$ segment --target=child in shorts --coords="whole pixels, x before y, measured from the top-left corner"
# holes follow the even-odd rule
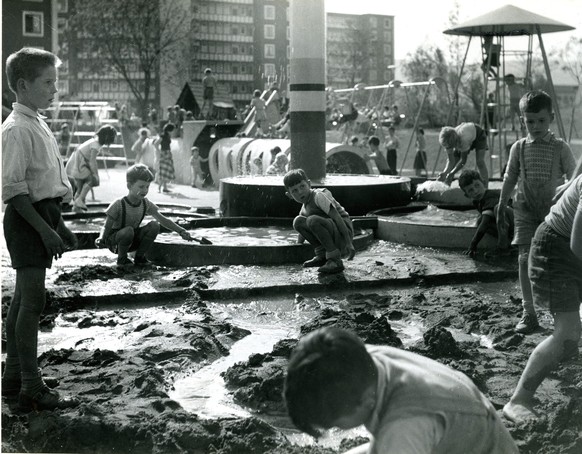
[[[500,239],[499,243],[503,245],[502,251],[507,251],[513,234],[513,211],[511,207],[506,207],[505,214],[507,221],[505,224],[499,224],[500,229],[503,225],[503,230],[499,232],[496,220],[498,212],[498,204],[501,190],[496,190],[486,189],[479,172],[472,170],[464,170],[459,177],[459,185],[465,196],[471,199],[480,216],[477,225],[477,230],[472,240],[468,249],[465,253],[471,257],[475,257],[478,244],[486,233]]]
[[[492,405],[467,376],[434,360],[395,347],[366,345],[359,337],[349,331],[335,327],[324,327],[310,333],[300,339],[289,360],[284,387],[284,395],[288,412],[295,426],[300,430],[316,437],[320,436],[320,430],[335,427],[342,429],[354,428],[363,424],[373,437],[371,443],[353,449],[348,453],[408,453],[487,454],[499,453],[508,454],[518,453],[517,447]]]
[[[144,164],[137,164],[132,166],[127,170],[126,177],[128,192],[127,196],[118,199],[111,203],[106,211],[106,221],[100,235],[95,241],[96,248],[108,248],[117,255],[117,266],[124,268],[132,265],[145,266],[150,262],[146,259],[146,254],[160,231],[160,225],[179,234],[183,239],[189,241],[193,240],[189,232],[160,213],[158,207],[152,202],[146,198],[151,183],[154,179],[153,173]],[[142,221],[146,215],[150,215],[155,219],[140,227]],[[128,257],[128,253],[135,251],[134,262]]]
[[[505,217],[501,215],[505,210],[509,199],[517,184],[517,193],[513,204],[515,228],[515,233],[512,244],[518,245],[519,280],[522,293],[523,309],[522,317],[514,331],[528,335],[539,326],[534,306],[531,285],[528,275],[528,260],[531,240],[538,226],[549,212],[556,188],[564,182],[564,176],[571,177],[575,167],[575,160],[567,143],[555,137],[549,128],[554,116],[551,96],[540,90],[534,90],[525,94],[520,101],[521,119],[528,133],[527,137],[519,140],[512,145],[500,196],[497,223],[505,223]]]
[[[202,158],[200,155],[199,149],[197,146],[193,146],[191,149],[190,168],[191,166],[191,187],[202,187],[204,183],[204,175],[202,171],[201,164],[203,162],[208,162],[208,158]]]
[[[415,171],[415,176],[422,176],[423,172],[424,172],[425,177],[428,177],[427,163],[426,142],[424,130],[423,128],[418,128],[416,136],[416,152],[414,160],[413,167]]]
[[[455,128],[447,126],[442,128],[439,137],[439,143],[444,148],[447,153],[447,162],[445,168],[438,177],[438,181],[443,181],[450,186],[457,171],[465,166],[469,152],[474,149],[476,154],[476,166],[486,187],[488,186],[489,177],[485,159],[488,148],[486,134],[485,130],[475,123],[469,122],[465,122],[460,124]]]
[[[348,260],[352,260],[355,255],[355,250],[353,246],[353,226],[348,213],[334,198],[329,189],[312,189],[310,180],[302,169],[295,169],[288,172],[283,179],[287,196],[302,205],[299,215],[293,220],[293,227],[299,233],[298,242],[303,243],[306,239],[315,249],[315,257],[303,263],[303,267],[318,267],[319,273],[340,273],[344,268],[341,256],[347,256]]]
[[[383,175],[388,175],[392,174],[392,173],[385,156],[379,148],[380,142],[379,138],[376,136],[371,136],[368,140],[368,145],[372,153],[369,155],[365,155],[365,159],[368,160],[373,159],[380,174]]]
[[[17,97],[12,111],[2,125],[2,199],[6,206],[3,222],[7,249],[9,253],[12,267],[16,269],[16,280],[13,297],[6,318],[6,360],[2,383],[2,396],[17,397],[22,410],[50,410],[76,404],[45,385],[37,364],[39,318],[45,306],[45,283],[46,269],[51,268],[53,259],[59,259],[65,251],[76,247],[76,238],[65,226],[61,213],[61,204],[72,200],[72,190],[65,172],[58,142],[38,111],[49,108],[57,92],[57,69],[61,62],[57,56],[47,51],[31,48],[23,48],[7,57],[6,74],[8,85]]]
[[[562,190],[559,199],[539,226],[536,231],[531,244],[529,270],[534,302],[538,305],[549,309],[554,319],[554,329],[552,334],[544,340],[535,348],[530,357],[510,401],[503,407],[503,413],[506,418],[517,423],[537,418],[534,409],[534,394],[543,381],[561,362],[576,358],[579,351],[578,346],[582,330],[580,315],[580,304],[582,300],[582,157],[574,173],[574,177]]]

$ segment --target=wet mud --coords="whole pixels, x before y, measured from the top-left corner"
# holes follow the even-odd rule
[[[221,374],[234,401],[253,413],[251,418],[235,417],[206,419],[183,409],[180,403],[168,397],[174,382],[227,355],[234,343],[250,334],[251,330],[239,327],[221,314],[211,310],[195,290],[206,286],[215,269],[201,267],[177,275],[174,270],[153,269],[158,279],[174,273],[167,286],[184,286],[191,290],[187,297],[180,296],[159,305],[162,316],[143,316],[135,307],[71,304],[71,296],[50,295],[41,329],[50,332],[54,330],[57,317],[83,334],[68,348],[50,349],[41,354],[39,362],[45,376],[56,377],[59,393],[76,397],[80,404],[73,408],[26,413],[20,412],[15,401],[2,398],[2,452],[156,453],[308,453],[333,454],[363,443],[365,439],[346,439],[338,450],[319,445],[298,446],[291,443],[282,428],[290,428],[281,394],[287,360],[299,336],[291,336],[276,343],[269,353],[254,354]],[[499,410],[509,398],[532,349],[551,332],[551,316],[541,312],[541,330],[529,336],[514,334],[513,328],[522,312],[515,281],[426,287],[420,280],[416,286],[377,290],[373,293],[326,294],[324,299],[300,294],[294,296],[295,309],[313,311],[316,315],[299,328],[299,335],[322,326],[333,325],[351,329],[369,343],[396,346],[429,356],[468,375]],[[538,421],[520,427],[505,421],[523,453],[582,453],[582,360],[578,358],[561,365],[540,388],[537,409],[542,416]],[[61,285],[82,290],[91,279],[122,279],[112,267],[89,268],[59,276]],[[100,338],[98,329],[113,326],[119,334],[117,342]],[[4,288],[1,316],[5,316],[11,288]],[[406,326],[416,326],[416,331],[407,331]]]

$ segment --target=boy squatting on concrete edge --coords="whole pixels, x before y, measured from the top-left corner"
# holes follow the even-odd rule
[[[106,212],[106,221],[99,237],[94,241],[97,248],[108,248],[118,255],[117,266],[124,267],[133,265],[140,266],[146,265],[150,262],[146,258],[146,254],[160,231],[160,224],[164,227],[179,234],[183,239],[189,241],[193,240],[189,232],[160,213],[158,207],[146,197],[151,183],[155,177],[145,164],[135,164],[128,169],[126,175],[128,192],[127,196],[118,199],[111,203]],[[151,221],[142,227],[139,226],[146,215],[151,215],[155,220]],[[134,263],[128,256],[128,252],[135,251]]]
[[[321,434],[320,430],[335,427],[342,429],[354,428],[363,424],[373,437],[371,442],[353,449],[345,454],[406,454],[410,453],[443,454],[518,454],[518,448],[491,404],[467,376],[444,365],[420,355],[393,347],[365,345],[361,339],[349,331],[334,327],[326,327],[314,331],[301,338],[290,357],[284,388],[284,395],[289,415],[297,428],[316,437]]]
[[[355,255],[355,250],[352,242],[354,232],[352,223],[348,213],[334,198],[330,191],[326,189],[312,189],[310,180],[302,169],[294,169],[286,173],[283,180],[286,191],[286,195],[302,205],[299,215],[293,220],[293,227],[299,234],[298,242],[303,243],[306,239],[315,249],[315,257],[303,263],[303,267],[319,267],[317,272],[326,273],[334,273],[341,272],[344,268],[341,256],[346,256],[348,260],[352,260]]]
[[[498,242],[504,246],[496,250],[493,255],[507,255],[510,253],[509,244],[513,236],[513,211],[511,207],[507,207],[504,213],[506,217],[506,223],[497,225],[496,220],[498,213],[498,209],[499,199],[501,191],[497,190],[486,189],[484,184],[478,171],[474,170],[464,170],[459,177],[459,186],[464,193],[466,197],[470,198],[480,215],[478,222],[477,230],[468,248],[464,253],[472,257],[476,256],[478,244],[487,233],[498,239]]]

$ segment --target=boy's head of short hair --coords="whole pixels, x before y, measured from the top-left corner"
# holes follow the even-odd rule
[[[109,125],[102,125],[96,133],[98,140],[101,145],[108,145],[112,144],[115,140],[117,135],[117,130],[113,126]]]
[[[439,143],[446,149],[457,148],[459,137],[454,127],[446,126],[441,129],[439,136]]]
[[[418,133],[422,135],[426,134],[425,133],[424,129],[422,128],[418,128]]]
[[[135,164],[128,168],[126,175],[126,180],[128,185],[131,185],[141,180],[142,181],[151,182],[154,180],[154,176],[147,166],[143,164]]]
[[[62,62],[56,55],[48,51],[29,47],[25,47],[10,55],[6,61],[6,75],[9,88],[17,95],[17,88],[18,80],[23,79],[30,82],[35,80],[45,68],[52,66],[58,68]]]
[[[370,137],[367,142],[368,144],[375,147],[379,147],[380,143],[380,141],[378,137],[373,135],[373,136]]]
[[[166,123],[163,128],[163,133],[168,133],[168,134],[174,131],[175,127],[176,126],[172,123]]]
[[[519,102],[519,106],[521,114],[527,112],[534,113],[538,113],[542,110],[546,109],[549,114],[553,114],[553,104],[552,99],[549,94],[544,91],[540,90],[533,90],[528,92],[523,95]]]
[[[261,93],[261,91],[257,89],[253,92],[254,97],[260,97]]]
[[[145,136],[146,138],[149,134],[149,130],[147,128],[143,127],[138,130],[140,136]]]
[[[289,161],[288,157],[287,157],[286,153],[281,151],[275,157],[275,161],[273,161],[279,165],[287,165]]]
[[[289,188],[298,184],[303,181],[310,182],[310,181],[303,169],[294,169],[287,172],[284,176],[283,180],[285,188]]]
[[[318,428],[331,428],[339,418],[360,413],[364,407],[369,416],[375,406],[375,391],[378,374],[377,368],[363,341],[352,332],[335,327],[325,327],[310,333],[301,339],[293,351],[289,361],[284,387],[284,395],[289,416],[298,429],[317,437],[319,433]]]
[[[514,75],[510,73],[511,74],[506,74],[504,78],[504,82],[508,83],[512,83],[515,82],[515,77]]]
[[[475,170],[471,169],[466,169],[460,174],[458,182],[460,188],[462,189],[471,184],[472,182],[477,180],[483,182],[483,181],[479,172]]]
[[[194,145],[191,149],[191,151],[192,153],[197,152],[199,152],[199,147],[195,146]]]
[[[391,133],[395,133],[395,128],[391,126],[388,128],[388,132]]]
[[[209,74],[213,72],[212,71],[211,68],[206,68],[205,70],[205,74]]]

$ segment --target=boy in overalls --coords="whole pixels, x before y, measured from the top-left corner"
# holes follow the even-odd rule
[[[523,303],[523,315],[515,329],[517,333],[530,334],[539,326],[533,302],[532,289],[528,274],[528,260],[531,241],[538,226],[549,212],[556,188],[564,183],[564,174],[570,180],[575,168],[575,161],[569,145],[562,140],[555,138],[549,127],[554,118],[551,96],[540,90],[527,92],[520,100],[521,119],[528,133],[527,137],[516,142],[512,146],[500,196],[497,223],[503,225],[505,218],[504,211],[517,183],[518,188],[513,207],[514,211],[515,232],[512,244],[517,245],[519,249],[519,278]]]

